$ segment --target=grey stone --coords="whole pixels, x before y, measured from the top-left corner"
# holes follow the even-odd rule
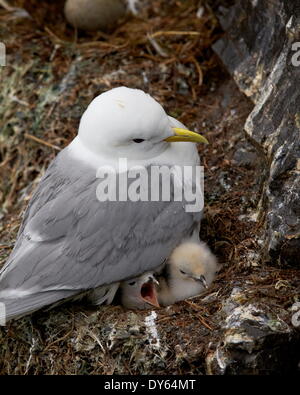
[[[280,318],[286,315],[285,310],[280,309],[275,313],[265,306],[261,307],[256,302],[252,304],[245,300],[244,295],[244,289],[234,288],[230,297],[223,302],[223,307],[220,314],[220,319],[223,329],[223,336],[217,345],[215,350],[208,354],[206,360],[207,370],[208,374],[274,374],[274,372],[287,373],[296,373],[298,369],[300,340],[300,333],[295,331],[284,321]]]
[[[257,164],[258,156],[255,150],[250,144],[246,144],[243,142],[237,144],[237,147],[233,157],[234,162],[238,165],[241,166],[245,167],[252,168]]]
[[[242,0],[229,9],[220,8],[220,21],[226,32],[223,38],[215,43],[214,48],[242,91],[256,104],[246,122],[245,130],[249,139],[256,148],[264,164],[260,176],[264,182],[261,199],[261,210],[265,215],[265,244],[261,254],[263,259],[282,264],[299,265],[300,261],[300,105],[300,66],[296,66],[297,56],[292,44],[300,41],[300,2],[287,2],[283,0],[264,0],[258,1]]]

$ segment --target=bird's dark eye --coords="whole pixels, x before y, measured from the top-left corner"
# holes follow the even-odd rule
[[[133,142],[137,143],[141,143],[146,140],[143,139],[133,139]]]
[[[187,273],[182,270],[180,270],[181,273],[185,275]]]
[[[127,283],[132,286],[135,285],[136,282],[134,281]]]

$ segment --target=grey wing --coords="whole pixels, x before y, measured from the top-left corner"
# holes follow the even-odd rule
[[[32,310],[30,299],[36,309],[87,290],[133,277],[155,268],[168,257],[175,246],[179,244],[183,237],[189,235],[200,219],[198,213],[185,213],[183,202],[101,202],[97,199],[96,190],[99,183],[91,169],[83,166],[79,168],[69,157],[65,149],[50,167],[43,179],[27,210],[16,245],[0,275],[0,302],[6,302],[9,298],[10,316],[25,314]]]
[[[74,165],[68,156],[68,147],[67,147],[57,155],[55,159],[50,164],[47,170],[41,179],[25,211],[22,223],[19,229],[17,240],[22,233],[29,219],[33,218],[38,211],[47,203],[54,200],[60,193],[72,188],[80,178],[83,183],[86,182],[86,187],[91,181],[89,177],[83,177],[85,168],[80,168],[70,174],[70,171]],[[65,166],[62,164],[66,162]],[[63,167],[65,170],[61,171]]]

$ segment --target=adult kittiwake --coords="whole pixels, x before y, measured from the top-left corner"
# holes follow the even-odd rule
[[[82,116],[77,137],[64,149],[60,152],[47,169],[29,203],[19,230],[14,248],[0,274],[0,311],[5,311],[6,321],[26,315],[44,307],[85,295],[95,304],[108,303],[112,300],[121,281],[139,276],[158,267],[185,238],[190,236],[198,228],[201,217],[202,209],[187,209],[190,202],[186,196],[178,198],[178,184],[181,189],[195,182],[189,171],[180,183],[181,169],[186,168],[194,170],[199,166],[199,157],[195,143],[207,143],[206,139],[199,134],[188,131],[180,122],[168,116],[160,104],[149,95],[138,89],[119,87],[101,94],[92,101]],[[174,169],[170,199],[166,199],[157,189],[165,186],[165,180],[153,183],[152,168]],[[142,175],[139,179],[133,175]]]

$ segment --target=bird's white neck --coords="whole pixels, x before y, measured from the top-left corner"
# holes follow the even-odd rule
[[[167,165],[171,166],[174,165],[181,166],[188,165],[195,166],[195,164],[199,164],[199,156],[195,144],[191,143],[182,142],[180,143],[170,143],[166,150],[156,157],[143,160],[136,160],[132,161],[127,157],[127,163],[128,167],[140,165],[141,166],[147,167],[152,164],[159,165]],[[112,157],[104,154],[98,155],[86,147],[82,142],[78,135],[69,145],[67,148],[71,156],[83,162],[96,170],[100,167],[107,166],[111,166],[119,172],[120,162],[119,158]]]

